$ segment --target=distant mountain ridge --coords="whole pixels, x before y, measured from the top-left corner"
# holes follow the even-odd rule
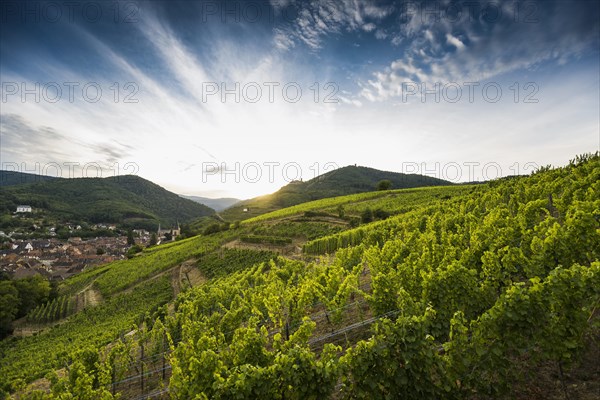
[[[206,206],[182,197],[138,176],[130,175],[102,178],[53,178],[30,182],[34,178],[26,176],[22,177],[13,172],[2,176],[8,177],[5,182],[14,182],[9,185],[4,185],[0,193],[0,212],[14,212],[18,204],[26,204],[45,211],[52,216],[63,219],[79,219],[91,222],[101,222],[122,223],[142,227],[152,227],[161,223],[166,226],[188,222],[200,217],[214,214],[214,210]]]
[[[242,200],[235,198],[210,198],[198,196],[180,195],[182,197],[194,201],[198,203],[203,204],[217,211],[221,211],[234,205]]]
[[[20,184],[42,182],[57,179],[56,177],[44,175],[25,173],[13,171],[0,170],[0,187],[9,186]]]
[[[294,181],[283,187],[275,193],[243,201],[219,214],[227,220],[232,221],[250,218],[264,213],[318,199],[359,193],[377,190],[377,183],[383,180],[390,180],[392,189],[414,188],[418,187],[452,185],[449,181],[423,175],[409,174],[378,170],[373,168],[358,166],[346,166],[324,174],[307,181]]]

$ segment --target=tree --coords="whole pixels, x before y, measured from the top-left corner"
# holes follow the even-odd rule
[[[126,257],[129,258],[133,258],[136,254],[141,252],[143,250],[141,246],[137,245],[132,245],[134,246],[130,247],[126,254]]]
[[[12,331],[11,323],[15,318],[19,309],[20,301],[18,290],[15,287],[11,281],[0,281],[0,339],[3,338]]]
[[[374,218],[384,220],[382,219],[387,219],[390,215],[390,213],[380,208],[377,208],[373,213]]]
[[[381,191],[386,190],[390,190],[392,185],[392,182],[389,180],[382,180],[378,182],[377,186],[377,190]]]
[[[203,232],[204,235],[209,235],[220,232],[221,230],[221,228],[219,224],[217,223],[213,223],[205,228]]]
[[[157,237],[156,233],[152,233],[151,238],[150,236],[150,241],[149,246],[153,246],[157,244]]]
[[[135,245],[135,241],[132,230],[129,230],[127,234],[127,245],[131,246],[134,245]]]
[[[184,238],[188,238],[194,236],[195,236],[195,234],[189,224],[182,224],[181,227],[180,232],[180,236],[182,236]]]
[[[373,221],[373,213],[371,209],[369,208],[367,208],[362,212],[361,217],[361,222],[364,223],[368,223]]]
[[[51,290],[51,286],[49,282],[40,275],[39,274],[33,276],[13,281],[15,288],[17,289],[20,300],[20,305],[17,318],[27,315],[28,312],[39,305],[48,302]]]

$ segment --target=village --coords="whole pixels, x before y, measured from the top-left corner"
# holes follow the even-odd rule
[[[55,280],[59,281],[92,267],[127,258],[128,252],[133,245],[127,236],[128,232],[120,229],[114,224],[100,223],[91,225],[86,229],[76,223],[65,223],[64,228],[70,233],[68,238],[57,237],[57,226],[39,227],[38,231],[45,231],[43,237],[28,235],[18,229],[5,232],[0,229],[0,238],[4,240],[0,252],[0,273],[8,274],[13,279],[21,279],[39,274],[49,280]],[[179,228],[163,229],[159,228],[155,234],[143,229],[133,229],[130,234],[135,245],[144,248],[151,245],[154,236],[157,244],[174,239],[180,233]],[[88,229],[98,233],[97,237],[85,238],[78,236],[79,232],[84,232]],[[23,205],[18,207],[16,214],[29,214],[33,211],[30,206]],[[112,235],[102,235],[108,233]]]
[[[55,238],[28,240],[17,240],[8,244],[8,249],[0,250],[0,271],[10,274],[14,280],[40,274],[50,280],[62,280],[88,268],[126,258],[127,251],[131,246],[127,245],[127,236],[118,236],[116,237],[101,237],[84,240],[79,237],[71,237],[66,242]],[[143,246],[149,242],[149,235],[136,237],[136,244]]]

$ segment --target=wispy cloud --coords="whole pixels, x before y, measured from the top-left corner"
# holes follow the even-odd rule
[[[70,164],[77,165],[76,170],[87,163],[94,163],[104,170],[108,170],[116,162],[127,159],[133,147],[121,144],[117,141],[93,143],[84,142],[73,136],[71,132],[63,132],[49,126],[38,125],[25,117],[15,114],[0,114],[0,133],[2,137],[2,158],[4,163],[25,163],[25,169],[31,170],[37,165],[42,165],[56,164],[62,167]]]
[[[379,21],[392,13],[394,8],[390,5],[382,6],[368,0],[341,0],[337,1],[325,0],[314,0],[303,2],[289,3],[285,6],[292,4],[297,10],[298,17],[285,26],[277,28],[276,34],[280,37],[284,34],[288,42],[301,42],[313,50],[321,49],[324,38],[333,35],[339,35],[346,31],[364,30],[366,32],[371,32],[375,30]],[[293,46],[287,45],[278,47],[283,50],[287,50]]]
[[[362,82],[362,97],[371,100],[385,100],[400,94],[402,83],[410,81],[427,83],[480,81],[519,70],[526,70],[548,61],[561,64],[579,57],[587,51],[598,52],[599,23],[593,20],[590,11],[567,2],[558,2],[535,8],[536,14],[529,20],[517,13],[516,8],[505,6],[497,19],[487,21],[483,18],[473,20],[466,18],[456,21],[445,19],[423,18],[423,13],[408,14],[397,35],[391,39],[394,44],[404,43],[403,56],[390,63],[388,67],[374,73],[372,78]]]
[[[22,116],[14,114],[2,114],[0,118],[0,133],[2,137],[2,152],[5,160],[7,158],[19,157],[25,154],[29,154],[35,159],[42,162],[54,161],[57,159],[64,159],[69,154],[59,149],[68,147],[68,138],[51,127],[45,126],[34,126]]]

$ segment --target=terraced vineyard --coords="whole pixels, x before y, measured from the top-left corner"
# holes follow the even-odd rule
[[[254,218],[226,231],[150,250],[137,258],[86,272],[63,285],[65,295],[92,283],[106,296],[104,303],[67,317],[66,321],[34,337],[4,342],[1,347],[3,388],[43,398],[110,398],[121,393],[125,399],[138,397],[276,399],[440,399],[525,398],[530,393],[543,393],[543,398],[586,397],[599,389],[600,375],[592,370],[574,387],[565,382],[592,354],[598,354],[600,287],[600,155],[579,157],[564,168],[542,170],[530,176],[506,179],[475,186],[461,186],[369,193],[316,201]],[[291,259],[256,250],[227,248],[229,242],[253,235],[306,241],[300,258]],[[175,300],[164,271],[190,258],[195,260],[206,280],[181,292]],[[390,217],[354,226],[340,214],[340,204],[345,214],[358,215],[368,208],[385,210]],[[24,389],[26,382],[45,376],[52,393]],[[56,346],[47,362],[36,352]],[[552,376],[552,386],[535,386]],[[50,371],[68,367],[58,375]]]
[[[399,212],[408,208],[412,208],[427,204],[440,198],[449,198],[452,196],[463,194],[473,189],[476,186],[464,185],[458,186],[427,187],[412,189],[404,189],[361,193],[352,195],[321,199],[305,203],[268,213],[249,219],[240,222],[243,224],[250,224],[262,221],[277,219],[298,215],[308,212],[320,211],[338,214],[337,207],[342,206],[346,206],[349,211],[358,213],[368,207],[375,209],[382,208],[394,213]]]
[[[119,261],[79,274],[65,283],[62,289],[65,293],[72,293],[93,282],[94,286],[105,296],[111,295],[164,271],[186,260],[212,250],[218,247],[222,239],[194,237],[189,239],[183,240],[152,248],[147,249],[132,259]]]
[[[85,350],[102,348],[117,338],[133,329],[146,313],[150,315],[171,299],[171,289],[168,279],[164,278],[143,283],[129,293],[115,296],[102,304],[70,316],[65,322],[51,327],[34,336],[3,341],[0,347],[2,378],[4,388],[10,384],[12,390],[24,388],[26,383],[43,377],[54,369],[61,369],[72,362],[73,355]]]

